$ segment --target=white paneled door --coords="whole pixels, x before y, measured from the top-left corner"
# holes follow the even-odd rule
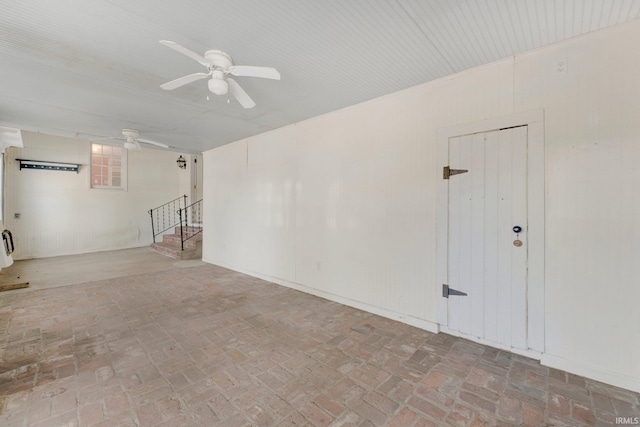
[[[449,176],[448,245],[447,283],[450,289],[447,301],[447,329],[502,347],[527,350],[527,337],[527,125],[511,128],[449,138],[449,165],[451,169],[468,170],[464,173]],[[456,290],[467,295],[454,295]]]

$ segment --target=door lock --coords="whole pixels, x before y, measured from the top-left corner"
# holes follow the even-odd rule
[[[523,244],[524,243],[520,240],[519,239],[519,234],[522,230],[522,227],[521,227],[517,225],[512,228],[513,232],[516,233],[516,238],[513,242],[513,245],[517,247],[521,247]]]

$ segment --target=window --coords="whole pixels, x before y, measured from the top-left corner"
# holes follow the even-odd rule
[[[122,147],[92,143],[91,146],[91,188],[100,188],[125,189],[125,182],[124,171],[126,170],[125,163],[126,159],[125,152]]]

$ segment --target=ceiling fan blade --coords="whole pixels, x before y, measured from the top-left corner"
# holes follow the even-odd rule
[[[240,76],[257,77],[278,80],[281,78],[280,73],[274,68],[269,67],[251,66],[231,66],[228,70],[229,74],[236,76]]]
[[[231,93],[245,109],[253,108],[256,104],[250,97],[241,87],[236,81],[230,78],[226,78],[229,86],[229,89]]]
[[[211,73],[194,73],[171,81],[163,84],[160,87],[165,90],[172,90],[195,81],[209,77]]]
[[[99,137],[95,138],[90,138],[91,141],[110,140],[126,140],[122,137]]]
[[[212,65],[209,61],[200,55],[172,41],[162,40],[158,42],[178,52],[195,60],[207,68]]]
[[[163,143],[158,142],[145,139],[141,138],[138,138],[138,141],[144,143],[148,144],[153,145],[164,148],[169,148],[169,146]]]

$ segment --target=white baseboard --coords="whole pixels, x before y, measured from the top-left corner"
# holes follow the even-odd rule
[[[628,390],[640,393],[640,378],[635,377],[611,371],[582,362],[568,359],[547,353],[543,353],[540,361],[542,365],[565,371]]]
[[[358,309],[419,328],[430,332],[439,333],[439,325],[433,322],[399,313],[363,302],[347,298],[283,279],[266,275],[223,263],[203,257],[201,261],[233,270],[238,272],[283,286],[294,289],[335,302]]]

